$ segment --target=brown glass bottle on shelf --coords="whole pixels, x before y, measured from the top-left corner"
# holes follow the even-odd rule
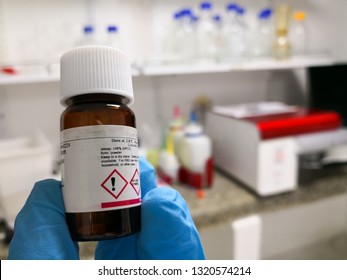
[[[139,231],[141,223],[141,197],[138,155],[137,133],[134,114],[128,106],[134,101],[131,77],[130,63],[127,56],[116,49],[104,46],[87,46],[74,49],[64,54],[61,59],[61,103],[68,106],[61,116],[61,153],[62,189],[66,213],[66,219],[73,240],[80,241],[100,240],[114,238],[129,235]]]

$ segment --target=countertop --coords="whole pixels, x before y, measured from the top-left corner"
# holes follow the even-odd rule
[[[251,214],[278,210],[320,200],[329,197],[346,193],[347,191],[347,166],[337,166],[318,170],[301,170],[299,183],[297,189],[294,191],[264,198],[260,197],[232,178],[220,171],[216,170],[213,185],[210,189],[204,189],[204,198],[199,198],[198,192],[195,189],[180,185],[175,185],[174,188],[179,191],[186,201],[189,206],[192,216],[198,229],[205,227],[214,225],[224,221],[229,221]],[[96,243],[90,242],[80,244],[80,254],[83,259],[90,259]],[[6,245],[0,243],[0,259],[6,259],[8,249]]]
[[[335,166],[323,169],[315,170],[300,170],[300,178],[298,186],[295,191],[289,192],[268,197],[260,197],[239,182],[220,171],[216,171],[213,186],[209,189],[204,190],[204,198],[199,199],[196,190],[186,187],[177,184],[174,188],[178,190],[188,203],[193,218],[198,229],[199,228],[215,224],[223,221],[236,219],[249,214],[277,210],[316,201],[325,198],[345,193],[347,192],[347,166]]]

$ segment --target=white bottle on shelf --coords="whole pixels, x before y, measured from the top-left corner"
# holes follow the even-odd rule
[[[207,1],[200,4],[200,9],[199,18],[197,26],[197,35],[198,53],[199,61],[210,62],[214,60],[216,56],[215,33],[215,25],[213,21],[213,16],[212,12],[213,8],[212,3]]]
[[[81,39],[77,42],[77,46],[81,46],[88,45],[96,44],[95,31],[93,26],[91,25],[86,25],[83,27],[83,31]]]
[[[221,35],[222,40],[221,44],[220,55],[223,58],[228,58],[231,56],[230,47],[231,42],[230,42],[232,31],[232,27],[236,19],[235,20],[236,15],[237,5],[232,3],[233,4],[230,4],[226,5],[224,19],[221,32],[222,36]]]
[[[110,25],[108,26],[107,27],[107,37],[105,41],[105,45],[113,47],[120,49],[123,49],[122,42],[121,37],[120,39],[119,27],[116,25]]]
[[[180,155],[180,142],[184,134],[184,130],[185,124],[183,119],[181,115],[181,110],[180,108],[177,104],[173,109],[173,116],[168,128],[168,136],[172,137],[174,146],[174,152],[178,159]]]
[[[203,129],[201,125],[197,123],[196,116],[194,112],[191,115],[190,123],[186,126],[185,130],[184,135],[180,141],[180,151],[179,149],[181,163],[184,168],[192,172],[197,173],[204,173],[205,171],[206,163],[211,157],[212,152],[211,141],[209,137],[205,135]]]
[[[258,57],[269,57],[272,53],[272,48],[274,37],[274,25],[272,21],[272,9],[268,8],[259,11],[257,25],[252,35],[251,52],[252,55]]]
[[[224,40],[222,32],[223,25],[223,21],[221,15],[219,14],[215,14],[213,17],[213,19],[215,26],[214,42],[216,50],[216,55],[215,53],[216,59],[220,60],[222,58],[222,54],[224,45]]]
[[[181,167],[179,171],[179,179],[181,183],[199,189],[209,187],[211,187],[213,182],[213,165],[211,141],[209,137],[204,132],[202,126],[197,123],[195,112],[193,111],[191,115],[191,119],[185,130],[185,132],[180,142],[180,157]]]
[[[173,14],[172,19],[166,28],[162,38],[160,54],[160,63],[168,63],[177,62],[180,56],[179,49],[179,43],[182,30],[182,11],[180,10]]]
[[[249,42],[249,29],[245,19],[245,15],[246,11],[243,7],[239,6],[237,10],[235,25],[233,30],[231,48],[231,52],[234,57],[241,58],[247,55],[248,48],[249,46],[248,42]]]
[[[292,54],[295,55],[305,55],[307,52],[307,40],[308,34],[306,24],[306,13],[302,11],[296,11],[293,15],[293,19],[292,24],[291,24],[289,33],[290,35],[290,40],[292,48]]]
[[[196,36],[195,25],[193,11],[190,9],[183,9],[181,12],[181,20],[180,18],[181,23],[176,42],[177,46],[177,51],[178,51],[181,62],[185,63],[193,61],[196,57],[196,49],[197,45]]]
[[[244,19],[245,9],[235,4],[228,4],[226,8],[226,17],[222,32],[225,39],[224,49],[223,54],[226,58],[233,59],[238,59],[244,56],[246,53],[248,42],[248,27]]]
[[[162,180],[171,185],[172,184],[176,183],[178,179],[178,174],[180,165],[178,160],[174,152],[174,140],[172,136],[173,135],[168,134],[166,137],[165,141],[166,147],[160,151],[159,157],[158,160],[158,166],[157,171],[158,175]]]

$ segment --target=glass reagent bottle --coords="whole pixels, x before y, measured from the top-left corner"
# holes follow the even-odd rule
[[[137,133],[134,114],[128,106],[134,101],[131,77],[130,63],[128,57],[117,49],[105,46],[83,46],[67,52],[61,57],[61,103],[68,106],[62,114],[61,119],[61,150],[62,190],[66,213],[66,219],[73,240],[80,241],[100,240],[126,236],[140,231],[141,201],[140,178],[139,174]]]

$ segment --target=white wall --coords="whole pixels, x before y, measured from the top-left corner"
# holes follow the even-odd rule
[[[338,195],[315,202],[274,212],[263,213],[261,216],[263,224],[262,241],[262,258],[268,259],[275,258],[287,252],[292,252],[306,246],[313,245],[338,235],[346,234],[347,230],[346,224],[347,216],[347,195]],[[304,252],[303,255],[309,256],[310,252]]]

